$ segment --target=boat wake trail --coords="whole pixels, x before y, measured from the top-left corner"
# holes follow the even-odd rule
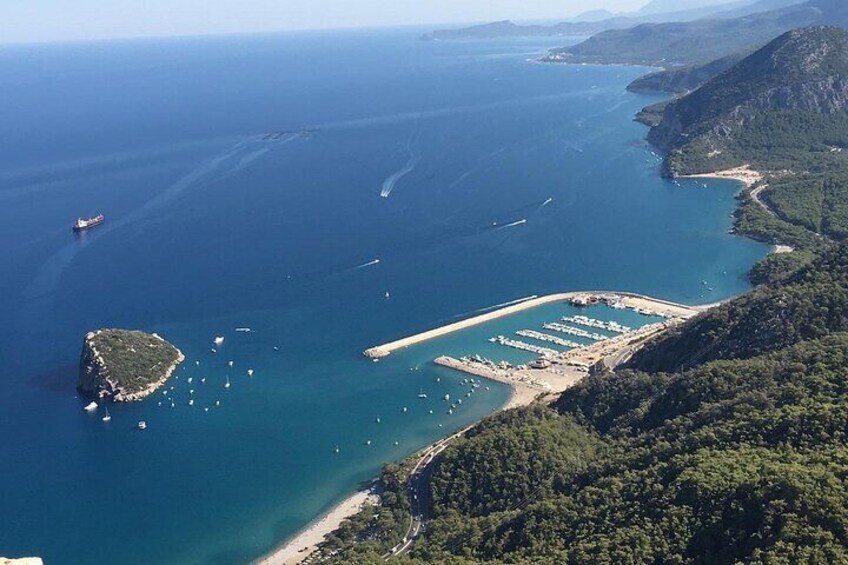
[[[227,173],[230,174],[237,172],[247,167],[253,162],[262,156],[270,151],[271,149],[266,147],[253,152],[249,154],[242,157],[238,162],[234,168]]]
[[[526,297],[490,306],[479,309],[472,312],[474,314],[483,313],[489,311],[507,307],[538,298],[538,295],[532,295],[527,297]]]
[[[380,263],[380,260],[381,259],[377,258],[373,260],[354,267],[352,268],[356,269],[360,269],[376,265]]]
[[[453,181],[450,183],[449,188],[454,188],[460,185],[468,178],[482,169],[485,164],[490,160],[502,154],[508,148],[504,146],[495,151],[479,158],[471,168],[463,173]]]
[[[528,219],[525,218],[502,225],[494,225],[494,231],[497,231],[526,224]]]
[[[538,298],[538,295],[533,295],[502,303],[464,312],[439,321],[439,323],[458,319],[462,319],[481,314],[487,312],[514,305]]]
[[[190,189],[206,185],[243,169],[272,149],[267,147],[268,141],[257,135],[237,142],[213,157],[204,161],[174,182],[164,190],[124,217],[110,220],[97,230],[67,244],[58,250],[47,259],[25,291],[24,296],[28,299],[39,298],[55,291],[60,277],[65,269],[82,249],[109,233],[142,220],[155,211],[164,207]]]
[[[395,187],[400,180],[414,170],[420,158],[414,151],[414,146],[422,128],[424,116],[423,109],[419,114],[418,120],[406,144],[407,162],[402,168],[386,178],[382,184],[380,196],[387,199]]]
[[[403,168],[389,176],[384,180],[380,194],[381,198],[388,198],[397,183],[405,176],[414,170],[419,160],[417,156],[411,154],[409,159]]]

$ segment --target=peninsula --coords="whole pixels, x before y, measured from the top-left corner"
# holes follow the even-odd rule
[[[80,361],[78,388],[84,395],[119,402],[139,401],[152,393],[165,382],[184,359],[182,352],[158,335],[138,331],[115,329],[102,329],[86,334]]]

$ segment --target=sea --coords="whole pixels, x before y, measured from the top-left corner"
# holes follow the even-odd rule
[[[377,475],[383,467],[504,406],[510,390],[496,382],[470,391],[465,376],[431,364],[438,354],[481,354],[498,361],[525,362],[533,356],[488,341],[569,314],[567,306],[548,306],[412,347],[375,364],[361,355],[364,349],[529,296],[588,289],[633,291],[691,304],[713,303],[747,290],[746,271],[768,252],[767,246],[729,234],[738,185],[727,181],[671,181],[660,178],[660,156],[644,142],[646,128],[633,121],[634,113],[661,97],[629,93],[627,83],[650,70],[642,67],[546,65],[533,62],[563,38],[427,43],[418,28],[389,29],[9,46],[0,48],[0,517],[0,556],[37,555],[55,564],[229,564],[255,561]],[[82,408],[88,401],[76,392],[79,357],[85,333],[104,326],[157,332],[185,352],[186,360],[163,390],[138,403],[111,406],[111,422]],[[106,223],[80,235],[71,232],[72,221],[102,213]],[[451,415],[443,397],[466,399]],[[636,314],[598,310],[596,317]]]

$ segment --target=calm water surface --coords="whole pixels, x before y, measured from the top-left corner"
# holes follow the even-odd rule
[[[624,289],[692,303],[714,301],[746,290],[744,272],[766,252],[764,246],[728,235],[736,185],[724,182],[673,184],[658,178],[658,159],[642,141],[645,131],[631,116],[654,98],[627,93],[625,87],[644,68],[545,66],[526,62],[552,45],[523,42],[428,43],[417,40],[418,31],[400,30],[21,47],[0,50],[0,355],[0,515],[0,555],[40,555],[50,564],[125,563],[240,563],[260,555],[378,472],[382,462],[396,460],[505,403],[509,390],[493,383],[449,416],[439,398],[463,393],[462,376],[429,365],[438,353],[474,353],[515,361],[527,358],[489,343],[486,338],[557,318],[563,312],[542,309],[422,345],[375,364],[363,360],[361,350],[523,296],[579,289]],[[79,352],[86,331],[105,326],[157,331],[184,350],[188,359],[170,391],[134,405],[113,407],[111,424],[83,411],[74,390]],[[108,224],[78,237],[69,230],[72,220],[103,211]],[[211,351],[214,336],[226,337],[217,354]],[[188,389],[195,388],[196,406],[187,407]],[[143,418],[150,427],[142,434],[134,425]]]

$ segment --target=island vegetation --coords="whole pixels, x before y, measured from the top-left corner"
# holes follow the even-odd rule
[[[117,402],[140,400],[153,392],[166,381],[179,364],[184,360],[183,354],[175,347],[156,334],[150,334],[138,331],[115,329],[102,329],[86,334],[81,356],[78,383],[78,388],[85,396],[111,400]]]

